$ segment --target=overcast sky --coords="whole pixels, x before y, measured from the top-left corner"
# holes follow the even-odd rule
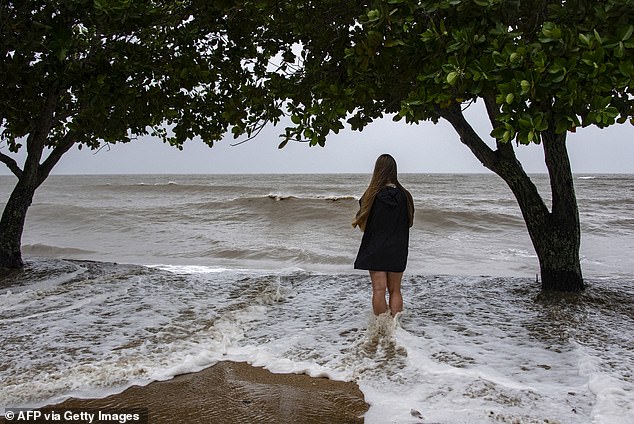
[[[396,123],[387,118],[371,125],[361,132],[343,131],[328,138],[325,148],[309,146],[303,143],[289,143],[283,150],[277,148],[283,128],[267,128],[255,139],[240,145],[232,146],[236,141],[229,136],[211,148],[198,141],[187,142],[182,152],[151,138],[138,140],[128,144],[113,145],[98,152],[74,149],[65,155],[52,174],[132,174],[153,173],[176,174],[201,173],[370,173],[377,155],[390,152],[396,159],[401,173],[459,173],[488,172],[459,140],[454,130],[444,120],[435,125],[429,122],[413,126],[402,122]],[[634,173],[634,127],[628,123],[601,130],[591,127],[569,133],[568,145],[573,171],[578,174],[589,173]],[[516,151],[528,173],[546,172],[541,146],[519,146]],[[472,107],[468,112],[469,120],[482,137],[490,132],[483,110]],[[6,167],[0,163],[0,175],[11,174]],[[16,159],[22,163],[22,155]]]

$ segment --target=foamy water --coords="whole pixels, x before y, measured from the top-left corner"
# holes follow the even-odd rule
[[[376,321],[369,310],[367,277],[355,274],[325,274],[295,270],[276,272],[174,267],[151,268],[100,263],[45,260],[30,263],[25,275],[14,276],[13,285],[0,296],[0,331],[4,342],[1,407],[39,406],[72,396],[93,397],[120,391],[126,387],[201,369],[222,360],[244,361],[277,372],[293,372],[358,382],[371,407],[365,418],[367,423],[408,422],[478,423],[489,422],[631,423],[634,412],[634,343],[632,338],[634,282],[621,282],[617,288],[599,281],[591,284],[586,294],[576,298],[540,298],[538,288],[529,279],[408,276],[403,284],[407,310],[395,321],[385,316]]]
[[[371,407],[366,416],[367,423],[634,423],[634,255],[632,251],[634,179],[626,176],[596,176],[576,180],[583,227],[582,264],[589,287],[581,296],[542,296],[535,281],[537,262],[514,200],[493,176],[405,176],[402,181],[413,193],[418,211],[410,245],[410,259],[403,285],[405,312],[395,321],[386,317],[375,320],[370,310],[370,290],[367,274],[350,269],[361,235],[349,226],[367,176],[95,176],[87,177],[55,177],[39,191],[29,213],[23,241],[28,268],[0,280],[0,337],[4,343],[0,366],[0,407],[40,406],[72,396],[93,397],[121,391],[127,387],[202,369],[221,360],[245,361],[275,372],[294,372],[358,382]],[[0,196],[9,191],[11,180],[0,178]]]

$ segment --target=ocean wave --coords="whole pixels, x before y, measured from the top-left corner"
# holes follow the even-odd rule
[[[149,186],[153,186],[158,187],[163,186],[178,185],[180,184],[174,181],[169,181],[165,183],[150,183],[142,182],[131,184],[131,186],[144,186],[142,187]],[[111,186],[110,182],[108,185]]]
[[[428,208],[419,208],[415,213],[416,224],[427,228],[431,227],[440,229],[455,228],[468,229],[479,232],[500,231],[504,231],[510,227],[522,227],[525,225],[521,215],[516,216],[508,214],[473,210],[466,210],[460,211],[441,208],[436,209]]]
[[[295,199],[296,197],[297,196],[282,194],[275,194],[271,193],[266,196],[268,198],[277,201],[279,201],[291,199]]]
[[[592,234],[598,236],[607,237],[611,235],[619,235],[634,234],[634,218],[606,219],[582,219],[581,224],[582,234]]]
[[[22,245],[22,252],[27,256],[59,257],[67,255],[71,256],[80,255],[87,255],[95,253],[95,251],[76,248],[54,246],[38,243],[33,244],[26,244]]]
[[[146,193],[158,192],[170,194],[181,193],[211,193],[212,191],[236,189],[238,187],[215,187],[212,183],[204,184],[195,184],[181,183],[171,180],[166,182],[143,182],[123,184],[109,183],[95,185],[94,189],[107,192],[126,193],[130,194],[137,193],[141,194]]]
[[[338,201],[353,200],[358,201],[358,197],[351,195],[336,195],[332,194],[318,195],[299,195],[280,193],[274,193],[272,192],[264,197],[277,201],[292,199],[307,200],[314,200],[321,201],[319,200]]]
[[[272,225],[289,223],[311,225],[311,221],[327,218],[334,223],[341,221],[351,221],[358,208],[358,197],[346,195],[329,195],[300,196],[288,193],[271,193],[265,195],[236,197],[229,200],[222,199],[184,205],[174,211],[181,213],[188,208],[218,211],[229,208],[233,213],[225,216],[230,219],[241,216],[256,216],[260,219],[264,219]],[[423,205],[416,205],[415,218],[416,225],[420,228],[453,229],[464,229],[477,232],[500,231],[510,228],[525,228],[525,223],[518,210],[516,215],[499,210],[473,208],[469,209],[453,209]]]
[[[290,194],[274,193],[264,195],[234,197],[228,200],[222,199],[194,203],[190,203],[183,206],[196,208],[217,210],[225,207],[238,208],[236,211],[246,214],[263,212],[265,207],[272,206],[278,210],[283,210],[285,214],[278,217],[281,219],[288,220],[289,216],[301,212],[303,208],[310,209],[317,208],[334,210],[332,205],[339,205],[353,207],[358,207],[358,200],[353,196],[337,196],[331,195],[304,197]]]
[[[243,262],[267,264],[266,263],[281,265],[285,267],[292,266],[303,266],[310,265],[315,266],[336,267],[344,265],[351,266],[353,260],[352,253],[345,255],[340,252],[320,252],[303,248],[299,246],[285,246],[266,244],[256,246],[246,247],[233,246],[229,247],[223,245],[208,249],[189,252],[185,254],[173,255],[182,258],[208,258],[221,261],[235,262],[239,263]],[[202,266],[198,268],[190,266],[181,267],[177,266],[172,269],[186,269],[193,273],[192,269],[197,269],[196,272],[205,273],[220,272],[227,269],[223,267],[214,267]],[[166,269],[167,265],[162,265],[158,268]]]
[[[223,200],[232,199],[243,199],[264,197],[276,200],[285,200],[294,198],[324,200],[330,200],[334,201],[350,199],[360,199],[356,196],[351,194],[330,193],[294,192],[272,191],[266,192],[264,187],[246,187],[241,185],[219,184],[214,184],[213,182],[192,184],[172,180],[165,182],[143,182],[123,184],[116,184],[110,183],[93,186],[94,190],[131,194],[138,193],[139,195],[147,193],[157,192],[168,194],[203,194],[216,197]]]

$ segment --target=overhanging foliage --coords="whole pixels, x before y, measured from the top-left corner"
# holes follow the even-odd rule
[[[442,109],[487,98],[489,112],[494,115],[492,137],[504,142],[514,140],[522,144],[541,143],[541,131],[550,130],[560,134],[582,126],[606,127],[633,118],[634,103],[631,83],[634,76],[634,0],[589,1],[451,0],[439,1],[383,0],[370,2],[340,2],[348,13],[340,13],[334,2],[286,1],[281,9],[275,1],[253,2],[261,9],[262,23],[290,21],[294,15],[299,23],[278,27],[269,25],[263,36],[269,41],[279,34],[287,52],[291,43],[301,44],[301,53],[284,57],[299,63],[299,70],[291,74],[270,73],[266,88],[287,102],[294,126],[287,129],[285,140],[304,140],[323,145],[327,134],[338,131],[346,125],[360,130],[376,118],[391,114],[410,123],[439,119]]]

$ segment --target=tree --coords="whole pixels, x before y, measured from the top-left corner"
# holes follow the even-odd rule
[[[0,268],[22,267],[20,244],[27,211],[35,192],[64,154],[74,146],[96,149],[105,143],[128,142],[139,136],[150,134],[180,148],[186,140],[198,136],[210,146],[225,134],[230,124],[226,110],[242,122],[251,123],[250,110],[260,119],[274,120],[277,112],[273,107],[264,108],[268,97],[253,80],[262,67],[247,60],[258,55],[249,36],[240,25],[239,18],[247,17],[246,10],[237,15],[234,2],[194,0],[182,2],[165,1],[95,0],[10,0],[0,2],[0,147],[0,159],[19,180],[7,201],[0,222]],[[27,156],[22,168],[11,155],[26,148]],[[238,95],[238,90],[248,96],[244,98]]]
[[[483,164],[506,182],[516,197],[539,260],[543,290],[580,291],[584,288],[580,259],[580,220],[566,143],[566,132],[590,125],[605,127],[632,119],[634,104],[631,82],[634,77],[634,0],[585,1],[507,0],[426,0],[322,1],[298,0],[284,3],[261,0],[252,4],[260,9],[260,25],[268,29],[261,34],[265,40],[277,39],[284,48],[283,63],[267,76],[266,87],[286,103],[293,125],[285,130],[283,145],[290,140],[300,140],[323,146],[329,133],[336,133],[346,125],[358,130],[388,113],[411,124],[445,119],[453,126],[462,141]],[[515,155],[514,145],[542,144],[551,185],[552,204],[550,210]],[[496,147],[490,147],[465,119],[464,109],[476,101],[484,102]],[[296,54],[288,54],[290,44],[295,46]]]

